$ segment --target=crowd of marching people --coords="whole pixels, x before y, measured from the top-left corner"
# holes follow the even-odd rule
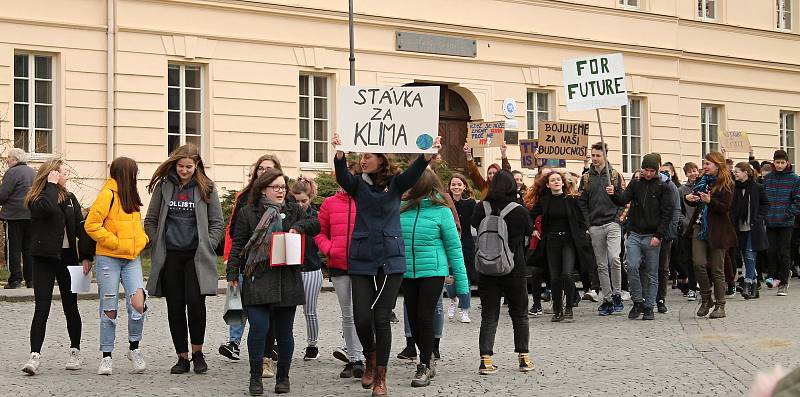
[[[331,351],[344,364],[340,378],[355,378],[375,396],[388,396],[387,373],[392,346],[392,320],[398,295],[402,293],[406,345],[396,357],[418,360],[410,385],[425,388],[436,377],[444,319],[471,323],[471,285],[477,285],[480,324],[478,373],[489,376],[499,370],[492,360],[500,312],[506,304],[513,328],[513,344],[521,373],[535,369],[529,354],[529,320],[550,312],[552,322],[576,322],[574,308],[583,300],[596,302],[599,317],[626,312],[629,319],[655,320],[656,313],[667,313],[666,292],[678,289],[689,301],[700,300],[696,315],[713,319],[726,317],[726,301],[737,294],[754,300],[771,288],[786,297],[800,243],[800,182],[785,151],[775,150],[772,161],[731,163],[721,152],[706,153],[701,164],[684,163],[685,182],[679,179],[675,166],[654,153],[645,155],[629,181],[607,161],[607,146],[596,143],[582,175],[542,166],[530,187],[524,185],[522,172],[512,171],[502,146],[502,164],[490,164],[484,178],[466,145],[467,175],[456,173],[445,183],[429,165],[436,154],[421,154],[403,171],[397,170],[390,154],[364,153],[353,163],[338,149],[333,160],[339,190],[316,209],[310,203],[318,193],[313,180],[300,178],[290,185],[277,156],[267,154],[255,160],[247,185],[237,194],[230,220],[223,219],[218,185],[208,177],[196,146],[180,146],[156,170],[146,187],[151,199],[144,218],[137,186],[137,162],[124,156],[113,160],[108,179],[85,216],[67,185],[70,170],[61,159],[47,160],[35,171],[26,165],[25,153],[14,148],[0,191],[1,217],[6,220],[11,274],[7,288],[34,287],[35,305],[30,334],[30,358],[22,370],[31,376],[38,372],[54,285],[57,280],[71,343],[66,370],[81,368],[81,320],[66,266],[81,265],[88,275],[94,264],[99,294],[100,331],[98,375],[111,375],[119,308],[117,292],[122,283],[127,318],[129,348],[125,354],[136,374],[148,368],[140,344],[151,297],[164,297],[176,362],[169,373],[205,373],[206,297],[216,294],[218,283],[216,246],[224,240],[227,282],[240,290],[249,329],[246,342],[249,365],[248,390],[251,395],[264,394],[263,378],[275,378],[275,393],[290,392],[289,375],[295,349],[294,318],[300,305],[306,321],[304,361],[320,358],[317,304],[323,280],[323,257],[340,306],[342,346]],[[296,233],[306,237],[304,261],[301,266],[279,266],[269,261],[274,233]],[[230,325],[228,342],[218,348],[226,358],[238,361],[246,323]],[[152,269],[145,284],[140,253],[149,245]],[[334,133],[334,149],[342,142]]]

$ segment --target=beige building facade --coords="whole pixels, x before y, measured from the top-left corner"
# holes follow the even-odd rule
[[[90,202],[106,177],[107,166],[115,156],[129,156],[140,162],[142,185],[172,148],[189,141],[201,146],[209,175],[227,189],[241,189],[251,162],[266,151],[279,155],[289,176],[330,170],[332,153],[328,143],[336,124],[336,86],[349,84],[347,1],[298,0],[248,1],[224,0],[1,0],[0,5],[0,129],[6,147],[19,146],[33,153],[34,162],[61,153],[80,176],[79,197]],[[795,129],[800,110],[800,42],[797,0],[574,0],[482,0],[404,1],[356,0],[355,5],[356,76],[358,85],[441,85],[440,132],[446,142],[445,159],[459,165],[467,120],[504,120],[503,101],[509,98],[517,105],[515,133],[509,134],[511,165],[520,166],[516,139],[535,137],[538,120],[586,121],[592,123],[592,141],[599,140],[595,111],[567,112],[560,63],[567,58],[623,52],[630,105],[600,111],[613,165],[627,173],[637,168],[642,154],[655,151],[676,165],[699,160],[704,152],[718,149],[719,133],[725,130],[748,131],[756,158],[767,159],[777,147],[787,148],[796,160]],[[476,154],[485,165],[499,160],[499,149],[477,150]],[[747,153],[731,153],[735,160],[747,159]]]

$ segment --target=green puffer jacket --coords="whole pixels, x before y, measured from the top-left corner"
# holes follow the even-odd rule
[[[403,278],[421,278],[454,275],[457,294],[466,294],[470,293],[465,267],[461,243],[450,207],[434,204],[429,199],[425,199],[418,205],[410,208],[400,213],[400,219],[405,245],[405,253],[407,268]],[[404,201],[401,208],[405,205]]]

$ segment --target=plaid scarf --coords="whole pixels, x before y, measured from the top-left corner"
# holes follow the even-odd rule
[[[283,205],[275,203],[263,198],[261,202],[264,207],[265,211],[249,240],[244,248],[243,253],[246,257],[245,269],[244,274],[249,277],[252,276],[258,265],[263,265],[265,270],[268,266],[270,261],[270,257],[272,234],[283,230],[281,214],[280,211]]]
[[[692,190],[694,194],[705,193],[710,194],[717,179],[716,177],[704,174],[695,185]],[[698,221],[701,227],[698,239],[702,241],[706,241],[708,236],[708,205],[700,200],[701,210],[700,217]]]

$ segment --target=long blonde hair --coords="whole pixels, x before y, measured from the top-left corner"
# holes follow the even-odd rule
[[[44,162],[38,169],[30,190],[26,195],[24,203],[28,207],[41,195],[47,184],[50,172],[55,171],[60,171],[61,166],[65,164],[62,159],[51,159]],[[68,192],[64,186],[57,184],[59,189],[58,200],[59,205],[68,199]]]

